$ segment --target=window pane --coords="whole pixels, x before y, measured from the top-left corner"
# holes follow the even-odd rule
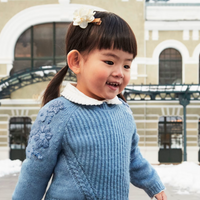
[[[182,148],[183,139],[182,134],[182,121],[181,117],[173,116],[167,116],[165,117],[160,117],[159,120],[159,144],[160,148],[168,149],[169,148]]]
[[[63,59],[59,60],[61,59],[57,60],[56,61],[56,66],[58,67],[62,67],[66,66],[66,59],[65,58]]]
[[[13,67],[11,71],[10,70],[10,75],[12,75],[17,72],[23,70],[27,69],[31,69],[31,60],[15,60],[13,64]]]
[[[61,57],[59,56],[63,57],[64,55],[64,58],[66,54],[65,47],[65,39],[66,35],[69,25],[69,23],[56,23],[56,42],[55,40],[56,46],[55,44],[56,52],[56,57]]]
[[[33,27],[33,51],[34,57],[52,57],[53,55],[53,25],[52,23],[50,24],[45,24],[37,25]]]
[[[168,48],[169,49],[165,49],[160,55],[159,60],[159,84],[170,84],[181,83],[182,81],[182,60],[181,55],[176,49]]]
[[[30,28],[24,32],[19,38],[17,41],[15,48],[15,57],[31,57],[31,30]]]
[[[178,148],[182,148],[182,144],[183,140],[182,139],[182,135],[180,134],[172,134],[171,137],[171,148],[175,149]]]
[[[68,29],[70,23],[48,23],[44,24],[36,25],[30,28],[23,33],[19,38],[16,44],[15,53],[15,57],[14,66],[12,70],[12,74],[17,71],[28,68],[37,68],[43,66],[48,66],[57,65],[61,67],[65,66],[66,64],[65,45],[65,41],[66,33]],[[55,32],[55,37],[53,36]],[[55,31],[54,29],[55,26]]]
[[[25,149],[26,145],[27,147],[28,138],[31,128],[31,119],[26,117],[13,117],[15,118],[11,118],[10,123],[10,145],[11,149]]]
[[[34,68],[38,68],[44,66],[52,66],[53,64],[53,59],[49,59],[45,60],[34,60]]]

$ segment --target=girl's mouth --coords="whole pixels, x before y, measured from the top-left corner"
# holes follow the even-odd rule
[[[120,84],[115,82],[106,82],[106,83],[111,89],[115,89],[119,87]]]

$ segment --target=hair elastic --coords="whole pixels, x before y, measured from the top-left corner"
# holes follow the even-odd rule
[[[96,25],[100,25],[102,22],[101,18],[96,18],[90,23],[95,23]]]

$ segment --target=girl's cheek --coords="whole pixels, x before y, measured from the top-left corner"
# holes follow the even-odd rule
[[[105,79],[108,75],[108,71],[104,70],[98,70],[100,71],[96,71],[95,75],[96,73],[96,77],[98,77],[100,79]]]
[[[124,81],[127,86],[130,80],[130,73],[125,76],[125,80]]]

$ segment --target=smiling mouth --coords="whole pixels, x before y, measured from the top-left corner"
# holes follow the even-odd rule
[[[117,87],[121,84],[114,82],[116,83],[112,82],[106,82],[106,84],[114,87]]]

